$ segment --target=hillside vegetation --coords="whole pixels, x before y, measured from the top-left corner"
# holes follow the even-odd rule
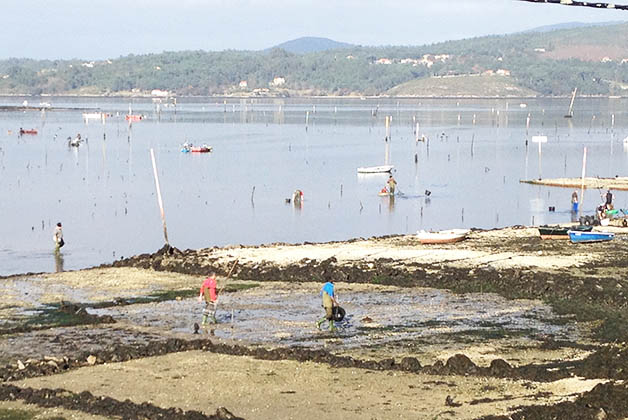
[[[463,75],[461,76],[441,76],[417,79],[404,83],[389,90],[387,94],[392,96],[449,97],[472,97],[487,96],[494,97],[517,97],[536,96],[536,92],[526,88],[518,86],[508,75],[503,77],[487,75]]]
[[[157,89],[180,95],[385,95],[438,95],[437,91],[429,90],[434,78],[445,76],[492,76],[466,78],[464,89],[447,89],[451,96],[468,94],[492,96],[493,85],[502,86],[510,91],[542,95],[568,95],[576,86],[583,95],[628,95],[628,23],[603,26],[565,29],[539,33],[522,33],[500,36],[492,36],[420,46],[404,46],[374,47],[352,46],[329,50],[298,54],[275,48],[268,51],[228,51],[218,52],[190,51],[128,56],[103,61],[10,59],[0,61],[0,94],[145,94]]]

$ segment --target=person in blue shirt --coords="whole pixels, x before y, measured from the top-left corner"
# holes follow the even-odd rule
[[[329,279],[323,286],[319,294],[322,298],[322,305],[325,309],[326,313],[324,317],[317,321],[317,327],[320,331],[323,321],[327,320],[329,324],[329,331],[335,331],[336,329],[334,323],[333,306],[339,306],[335,293],[334,280]]]

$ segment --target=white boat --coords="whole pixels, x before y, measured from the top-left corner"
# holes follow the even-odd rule
[[[390,162],[390,153],[389,130],[389,126],[390,122],[389,117],[386,117],[386,130],[387,132],[385,144],[385,152],[384,165],[365,167],[357,167],[357,174],[369,174],[388,173],[393,170],[394,166],[389,164]]]
[[[393,165],[382,165],[378,166],[366,167],[361,167],[357,168],[357,172],[360,173],[366,174],[371,173],[384,173],[391,172],[394,167]]]
[[[465,239],[469,232],[469,230],[465,229],[453,229],[449,230],[446,230],[434,232],[430,232],[422,230],[417,232],[417,236],[419,240],[422,244],[433,244],[452,243],[461,241]]]

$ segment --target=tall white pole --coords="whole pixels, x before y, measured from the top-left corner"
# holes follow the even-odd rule
[[[538,144],[539,166],[539,180],[543,179],[542,178],[542,144],[540,141]]]
[[[150,151],[152,162],[157,193],[158,202],[160,209],[163,226],[164,236],[166,244],[169,245],[164,209],[163,204],[158,177],[158,175],[153,147]]]

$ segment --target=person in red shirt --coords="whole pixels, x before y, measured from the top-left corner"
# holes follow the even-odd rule
[[[201,286],[198,301],[202,302],[204,297],[205,303],[205,307],[203,311],[202,325],[206,325],[209,317],[212,323],[218,323],[215,316],[217,307],[217,299],[218,295],[216,289],[217,285],[216,280],[216,275],[213,271],[204,281]]]

